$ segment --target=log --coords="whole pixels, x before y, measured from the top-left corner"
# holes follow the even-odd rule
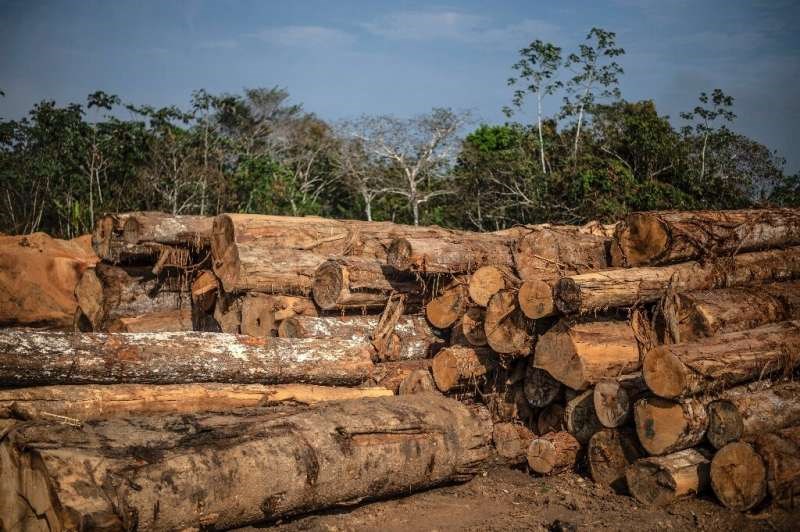
[[[487,340],[485,332],[485,310],[479,307],[470,307],[454,325],[451,331],[451,343],[454,344],[463,343],[461,344],[481,347],[487,345]]]
[[[771,323],[796,319],[800,319],[800,282],[793,281],[753,287],[745,287],[693,292],[678,295],[674,305],[664,305],[664,314],[671,313],[665,321],[676,325],[671,330],[677,330],[677,334],[672,333],[672,343],[691,341],[720,334],[750,329]]]
[[[108,324],[106,328],[106,332],[145,333],[189,331],[193,331],[192,313],[190,308],[183,309],[155,312],[139,316],[123,317],[117,319]]]
[[[535,472],[541,475],[555,475],[575,467],[580,449],[580,443],[570,434],[566,432],[550,432],[532,440],[527,450],[526,456],[529,467]]]
[[[232,296],[229,294],[223,294],[217,301],[214,309],[213,318],[217,324],[218,330],[224,333],[236,334],[240,334],[241,330],[243,298]]]
[[[403,379],[398,388],[398,395],[401,395],[430,392],[438,393],[432,375],[428,369],[418,369],[413,371]]]
[[[479,268],[470,276],[468,288],[470,298],[477,305],[483,307],[487,306],[489,301],[492,296],[501,290],[514,289],[519,287],[520,281],[510,268],[498,266],[484,266]]]
[[[752,330],[729,333],[692,342],[657,347],[648,351],[643,360],[642,373],[648,388],[659,397],[675,398],[728,388],[734,385],[784,371],[790,371],[800,364],[800,321],[788,321],[775,324],[769,324]]]
[[[474,233],[429,227],[426,234],[395,238],[388,249],[387,263],[399,271],[407,271],[431,274],[461,274],[473,272],[484,266],[495,266],[513,269],[514,264],[511,249],[514,239],[508,235],[487,233]]]
[[[495,449],[498,456],[503,462],[509,465],[518,465],[526,462],[526,456],[528,448],[535,436],[528,428],[520,424],[504,422],[504,423],[494,423],[492,439]]]
[[[552,403],[560,394],[563,386],[546,371],[535,367],[533,364],[528,364],[524,380],[524,393],[530,405],[536,408],[542,408]]]
[[[800,425],[800,382],[785,382],[768,388],[723,399],[712,401],[707,407],[709,422],[707,437],[710,443],[718,449],[732,442],[742,439],[751,440],[758,435],[776,431],[788,427]]]
[[[491,391],[482,393],[482,398],[492,416],[493,421],[498,422],[515,422],[527,425],[531,423],[534,413],[529,404],[524,394],[522,383],[516,383],[512,384],[505,384],[491,388]]]
[[[374,260],[355,258],[339,258],[325,261],[314,271],[312,292],[315,302],[323,309],[364,308],[383,308],[394,293],[405,294],[407,303],[417,303],[421,301],[423,286],[414,279],[394,271],[390,268]]]
[[[55,384],[106,384],[127,383],[176,384],[198,382],[215,382],[276,384],[298,382],[326,385],[358,385],[368,380],[372,367],[373,350],[369,344],[342,340],[261,338],[215,333],[186,332],[150,333],[89,333],[77,335],[49,332],[26,334],[0,332],[0,380],[7,385],[20,386]]]
[[[497,367],[498,359],[491,351],[484,348],[473,348],[462,346],[450,346],[439,351],[432,360],[431,369],[435,383],[440,391],[447,393],[458,387],[477,386],[482,378]]]
[[[219,281],[211,270],[202,270],[194,279],[191,286],[191,292],[192,302],[195,307],[206,313],[212,311],[216,302],[219,288]]]
[[[640,366],[640,354],[636,336],[630,322],[626,321],[579,321],[561,320],[557,325],[539,338],[535,349],[534,366],[547,371],[554,378],[574,390],[584,390],[602,380],[638,370]]]
[[[553,292],[553,286],[556,280],[529,279],[523,282],[519,288],[518,299],[520,308],[526,317],[532,319],[538,319],[557,314]]]
[[[669,211],[633,213],[617,226],[612,245],[612,259],[615,266],[637,266],[678,262],[708,256],[718,256],[756,250],[785,247],[800,244],[800,212],[795,209],[754,209],[749,210],[677,212]]]
[[[113,420],[76,429],[37,423],[18,426],[10,432],[0,451],[4,465],[9,464],[9,481],[0,488],[0,508],[10,523],[25,522],[52,530],[91,528],[142,530],[227,529],[321,509],[362,498],[384,498],[471,478],[490,455],[491,426],[485,412],[433,394],[331,402],[293,412],[255,413],[243,416],[140,418],[133,424],[128,420]]]
[[[542,409],[537,418],[536,429],[537,434],[546,434],[550,432],[560,432],[566,430],[565,414],[563,405],[559,403],[552,403]]]
[[[455,324],[457,320],[461,318],[469,307],[469,300],[467,282],[464,277],[456,277],[449,282],[436,297],[432,298],[425,306],[425,313],[428,320],[433,326],[441,329],[445,329],[449,328]]]
[[[78,422],[142,414],[161,413],[186,414],[206,412],[224,412],[239,408],[253,407],[276,402],[291,402],[303,404],[313,404],[324,401],[352,399],[393,395],[392,391],[381,387],[368,388],[329,387],[304,384],[267,385],[253,384],[196,383],[172,385],[122,384],[102,385],[73,385],[41,386],[0,390],[0,418],[59,421],[58,416],[74,419]]]
[[[533,226],[525,235],[518,239],[514,248],[514,262],[518,273],[522,280],[546,280],[563,276],[608,268],[609,262],[607,250],[610,240],[605,231],[595,221],[585,226]]]
[[[624,425],[631,417],[634,402],[648,390],[640,372],[635,373],[626,374],[614,379],[604,379],[597,382],[594,387],[593,398],[597,418],[604,427],[615,428]]]
[[[122,225],[122,236],[125,243],[132,244],[141,244],[154,243],[172,245],[182,245],[197,249],[210,246],[213,218],[205,216],[185,215],[176,215],[159,212],[135,212],[128,213]]]
[[[585,445],[595,433],[603,429],[597,417],[594,407],[592,390],[588,390],[567,401],[564,411],[564,415],[566,430],[576,438],[581,444]]]
[[[126,242],[123,237],[124,225],[127,219],[132,213],[107,214],[96,220],[91,239],[92,247],[99,258],[111,264],[152,263],[157,259],[162,250],[163,245],[150,243],[144,244],[133,244]]]
[[[696,399],[687,399],[677,402],[656,397],[642,398],[634,404],[634,417],[636,430],[641,446],[651,455],[663,455],[675,452],[698,445],[704,438],[708,424],[708,416],[704,403]]]
[[[370,377],[366,384],[373,386],[386,388],[392,390],[394,394],[399,394],[399,388],[402,383],[407,380],[412,373],[421,370],[429,372],[432,364],[432,359],[411,359],[407,360],[382,362],[374,364]]]
[[[242,298],[241,307],[241,314],[240,333],[259,338],[263,338],[276,336],[277,330],[272,303],[268,298],[261,297],[257,294],[249,294]]]
[[[587,453],[588,470],[593,481],[597,484],[609,487],[619,494],[627,493],[627,483],[625,475],[628,467],[643,456],[644,452],[638,444],[634,435],[627,431],[606,428],[595,433],[588,442]]]
[[[513,291],[503,290],[492,296],[486,309],[484,327],[488,345],[496,352],[506,354],[513,354],[519,356],[527,356],[532,351],[532,325],[519,308],[516,295]]]
[[[763,460],[767,471],[766,477],[768,493],[777,504],[788,509],[796,509],[798,505],[798,493],[800,493],[800,427],[790,427],[774,432],[761,435],[754,440],[754,448]]]
[[[637,461],[626,470],[626,478],[629,491],[640,503],[651,506],[665,506],[681,499],[693,497],[704,492],[709,487],[710,481],[709,475],[710,463],[707,455],[697,449],[687,449],[664,456],[643,458]]]
[[[327,257],[310,252],[278,247],[261,247],[254,245],[240,245],[228,249],[234,251],[236,255],[225,255],[220,258],[215,258],[213,265],[214,272],[220,280],[225,291],[230,293],[249,291],[278,294],[307,296],[311,294],[314,281],[314,273],[325,261]]]
[[[669,290],[675,293],[752,285],[789,280],[800,276],[800,248],[795,247],[785,249],[741,254],[731,258],[723,258],[702,263],[694,261],[659,267],[642,267],[608,270],[564,277],[557,282],[554,292],[557,309],[565,314],[584,313],[610,308],[626,307],[658,300]]]
[[[710,477],[712,489],[720,502],[728,508],[739,511],[746,511],[757,505],[765,498],[767,493],[766,468],[762,459],[755,451],[750,444],[743,442],[735,442],[724,446],[713,457],[710,468]]]

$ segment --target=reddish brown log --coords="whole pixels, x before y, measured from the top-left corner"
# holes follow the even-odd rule
[[[643,458],[637,461],[627,469],[626,476],[628,487],[631,494],[642,504],[656,506],[664,506],[684,498],[693,497],[706,491],[710,484],[709,472],[710,464],[707,454],[697,449],[687,449],[664,456]]]
[[[533,471],[542,475],[557,474],[575,467],[580,449],[580,444],[573,436],[566,432],[552,432],[535,438],[530,444],[527,451],[527,461],[529,466]]]
[[[488,345],[498,353],[526,356],[532,351],[532,324],[524,315],[519,308],[516,295],[513,291],[503,290],[492,296],[486,309],[484,327]]]
[[[417,303],[421,301],[423,286],[413,278],[398,273],[376,261],[362,258],[340,258],[326,261],[315,270],[312,291],[315,302],[323,309],[364,308],[382,308],[393,294],[400,293],[405,295],[408,303]]]

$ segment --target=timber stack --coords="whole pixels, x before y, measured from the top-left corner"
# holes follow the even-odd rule
[[[98,220],[91,240],[100,262],[84,269],[75,289],[77,312],[71,330],[0,329],[0,463],[15,480],[0,487],[0,513],[14,523],[53,528],[230,528],[322,509],[353,499],[383,498],[469,478],[492,460],[545,476],[584,468],[595,481],[647,504],[666,504],[708,490],[730,509],[749,510],[768,500],[790,506],[800,485],[800,388],[792,379],[800,365],[800,211],[764,210],[635,213],[616,224],[517,226],[491,233],[315,217],[227,214],[210,217],[143,212],[107,215]],[[341,468],[355,472],[343,481]]]

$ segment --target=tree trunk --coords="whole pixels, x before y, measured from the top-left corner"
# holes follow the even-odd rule
[[[667,326],[674,323],[676,327],[669,327],[670,331],[677,329],[677,334],[673,334],[672,343],[691,341],[719,334],[756,328],[765,324],[800,318],[800,282],[793,281],[752,287],[732,288],[691,292],[678,295],[676,304],[672,307],[668,304],[664,305],[664,314],[671,313],[665,320]]]
[[[245,416],[194,416],[138,419],[134,428],[128,419],[75,428],[39,424],[23,425],[11,431],[0,450],[10,480],[0,488],[0,506],[10,522],[39,522],[50,530],[75,529],[91,524],[92,528],[139,530],[227,529],[316,510],[363,498],[383,498],[471,478],[490,456],[491,425],[484,410],[469,408],[455,401],[429,394],[332,402],[309,408],[281,412],[259,411]]]
[[[552,403],[561,393],[563,386],[548,373],[544,370],[537,368],[532,364],[528,364],[526,370],[524,381],[524,393],[530,405],[536,408],[542,408]]]
[[[282,385],[199,383],[195,384],[160,385],[133,384],[41,386],[0,390],[0,418],[59,421],[58,415],[81,422],[106,418],[155,413],[188,414],[206,412],[225,412],[236,408],[255,407],[277,402],[290,402],[304,404],[312,404],[323,401],[340,400],[392,395],[392,391],[385,388],[363,388],[331,387],[302,384],[288,384]]]
[[[746,511],[757,505],[767,496],[767,477],[765,464],[761,457],[755,451],[750,444],[743,442],[735,442],[724,446],[714,455],[710,468],[710,477],[712,489],[720,502],[725,506],[737,511]]]
[[[325,257],[312,252],[279,247],[272,247],[255,244],[240,244],[231,248],[237,253],[226,255],[214,261],[214,271],[220,280],[225,291],[231,293],[247,291],[253,291],[266,293],[307,296],[311,294],[315,270],[326,261]]]
[[[441,293],[429,301],[425,306],[425,313],[428,320],[433,326],[442,329],[450,328],[456,321],[462,317],[469,307],[469,299],[466,279],[462,277],[456,277],[443,289]]]
[[[729,333],[688,343],[660,346],[651,350],[644,356],[642,371],[647,387],[658,396],[668,398],[684,397],[704,392],[723,390],[737,384],[753,380],[783,371],[790,372],[800,364],[800,321],[788,321],[775,324],[769,324],[752,330]]]
[[[398,395],[400,386],[413,372],[421,370],[430,371],[432,363],[432,359],[410,359],[405,360],[385,362],[381,362],[374,364],[370,377],[366,384],[386,388],[391,390]]]
[[[591,222],[583,226],[553,226],[548,224],[526,227],[527,231],[517,240],[513,252],[516,269],[522,281],[554,279],[566,275],[574,275],[607,268],[609,264],[607,250],[610,240],[607,228],[596,222]]]
[[[798,493],[800,493],[800,427],[791,427],[775,432],[759,436],[754,443],[754,447],[765,463],[767,471],[767,488],[772,499],[780,505],[788,509],[794,509],[798,507]]]
[[[592,390],[588,390],[567,401],[564,411],[564,417],[567,431],[575,437],[581,444],[585,445],[595,433],[603,429],[597,417],[594,407]]]
[[[457,388],[470,385],[477,386],[479,379],[483,379],[486,374],[497,367],[498,359],[490,350],[483,348],[474,348],[459,346],[451,346],[440,350],[433,359],[431,368],[435,383],[440,391],[447,393]]]
[[[191,309],[185,307],[184,309],[155,312],[138,316],[122,317],[110,322],[105,329],[108,332],[143,333],[193,331],[192,314]]]
[[[758,209],[754,210],[711,211],[691,211],[685,212],[671,211],[632,213],[618,226],[612,245],[612,257],[615,266],[643,266],[685,261],[703,257],[714,257],[742,252],[791,246],[800,244],[800,209]]]
[[[664,455],[692,447],[699,444],[704,438],[708,424],[708,417],[704,403],[696,399],[688,399],[678,402],[671,401],[655,397],[641,399],[634,404],[634,417],[637,434],[642,447],[651,455]]]
[[[403,294],[407,297],[406,303],[417,303],[422,300],[423,286],[413,278],[394,271],[390,268],[374,260],[357,258],[339,258],[329,260],[321,264],[313,274],[313,296],[316,303],[323,309],[362,308],[383,308],[391,295],[396,293]]]
[[[612,488],[616,492],[620,494],[628,493],[625,474],[628,467],[643,456],[643,451],[636,440],[635,435],[627,431],[606,428],[595,433],[588,442],[587,449],[587,459],[590,476],[595,483]]]
[[[800,248],[788,248],[783,250],[775,250],[743,254],[704,263],[688,262],[662,267],[643,267],[609,270],[566,277],[559,280],[554,291],[557,309],[566,314],[583,313],[617,307],[628,307],[636,304],[656,301],[670,290],[676,293],[727,287],[754,285],[791,279],[800,276]]]
[[[0,381],[15,386],[94,383],[99,384],[132,383],[172,384],[199,382],[217,382],[273,384],[299,382],[327,385],[359,385],[367,380],[373,367],[371,360],[374,352],[369,344],[333,339],[266,339],[215,333],[177,332],[168,333],[102,334],[35,333],[25,334],[0,332]]]
[[[687,449],[665,456],[644,458],[637,461],[627,469],[626,476],[629,491],[641,504],[656,506],[666,506],[680,499],[693,497],[706,491],[710,484],[709,472],[710,464],[707,455],[696,449]]]
[[[513,259],[511,250],[513,239],[504,235],[488,233],[474,233],[450,230],[434,227],[426,227],[427,234],[421,233],[417,235],[394,239],[389,247],[387,260],[389,264],[399,271],[411,271],[432,274],[464,274],[472,272],[484,266],[495,266],[513,268]]]
[[[487,345],[487,340],[485,332],[485,310],[479,307],[470,307],[453,326],[451,330],[450,344],[481,347]]]
[[[532,351],[533,338],[531,334],[532,324],[524,315],[518,307],[518,301],[515,293],[508,290],[502,290],[491,297],[485,313],[484,327],[488,345],[498,353],[526,356]]]
[[[527,450],[526,456],[529,467],[535,472],[541,475],[555,475],[575,467],[580,449],[580,443],[570,434],[566,432],[550,432],[532,440]]]
[[[520,281],[510,268],[497,266],[484,266],[479,268],[470,276],[468,288],[470,298],[477,306],[486,307],[491,297],[501,290],[508,289],[514,289],[519,287]]]
[[[125,222],[132,213],[122,213],[102,216],[97,219],[92,234],[92,246],[98,257],[104,261],[115,264],[145,261],[151,261],[158,257],[162,246],[157,244],[131,244],[124,241],[123,236],[123,230]]]
[[[566,430],[564,407],[561,403],[552,403],[542,409],[537,419],[536,430],[537,434],[546,434],[550,432],[560,432]]]
[[[549,280],[533,279],[527,280],[522,283],[519,289],[518,296],[519,306],[524,315],[530,319],[538,319],[557,314],[553,292],[553,285],[557,282],[555,278]]]
[[[634,402],[647,391],[647,387],[640,372],[636,372],[609,379],[602,379],[595,384],[593,394],[593,401],[598,419],[602,425],[608,428],[615,428],[624,425],[631,417]]]
[[[526,462],[526,458],[527,450],[535,436],[527,427],[514,423],[505,422],[503,423],[495,423],[493,429],[493,443],[497,454],[503,463],[510,465],[518,465]]]
[[[260,297],[260,294],[249,294],[241,299],[241,316],[240,333],[259,338],[275,337],[276,333],[276,328],[274,316],[274,309],[271,300],[267,297]]]
[[[715,448],[719,449],[731,442],[742,439],[751,440],[758,435],[776,431],[787,427],[800,425],[800,382],[786,382],[763,389],[725,399],[721,399],[711,402],[707,408],[709,420],[707,435],[708,440]]]
[[[154,243],[172,245],[185,245],[195,248],[205,248],[210,245],[213,217],[186,215],[175,215],[159,212],[135,212],[128,213],[122,227],[122,236],[124,241],[129,244],[139,244]]]
[[[574,390],[584,390],[602,380],[638,370],[640,366],[640,355],[636,335],[629,321],[587,321],[572,323],[566,320],[562,321],[538,339],[533,365],[546,371],[556,379]]]

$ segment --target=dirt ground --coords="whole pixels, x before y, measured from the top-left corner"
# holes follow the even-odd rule
[[[727,510],[709,498],[686,500],[664,509],[642,508],[633,498],[614,494],[612,490],[593,485],[591,481],[572,473],[552,478],[534,478],[523,471],[496,466],[464,484],[444,487],[399,498],[362,504],[267,525],[240,529],[248,532],[267,529],[283,532],[312,530],[349,531],[373,530],[407,532],[417,530],[458,531],[504,531],[513,530],[556,531],[613,530],[636,531],[652,530],[667,531],[701,530],[714,531],[734,530],[738,532],[800,530],[800,510],[791,513],[777,508],[761,508],[754,513],[744,514]]]

